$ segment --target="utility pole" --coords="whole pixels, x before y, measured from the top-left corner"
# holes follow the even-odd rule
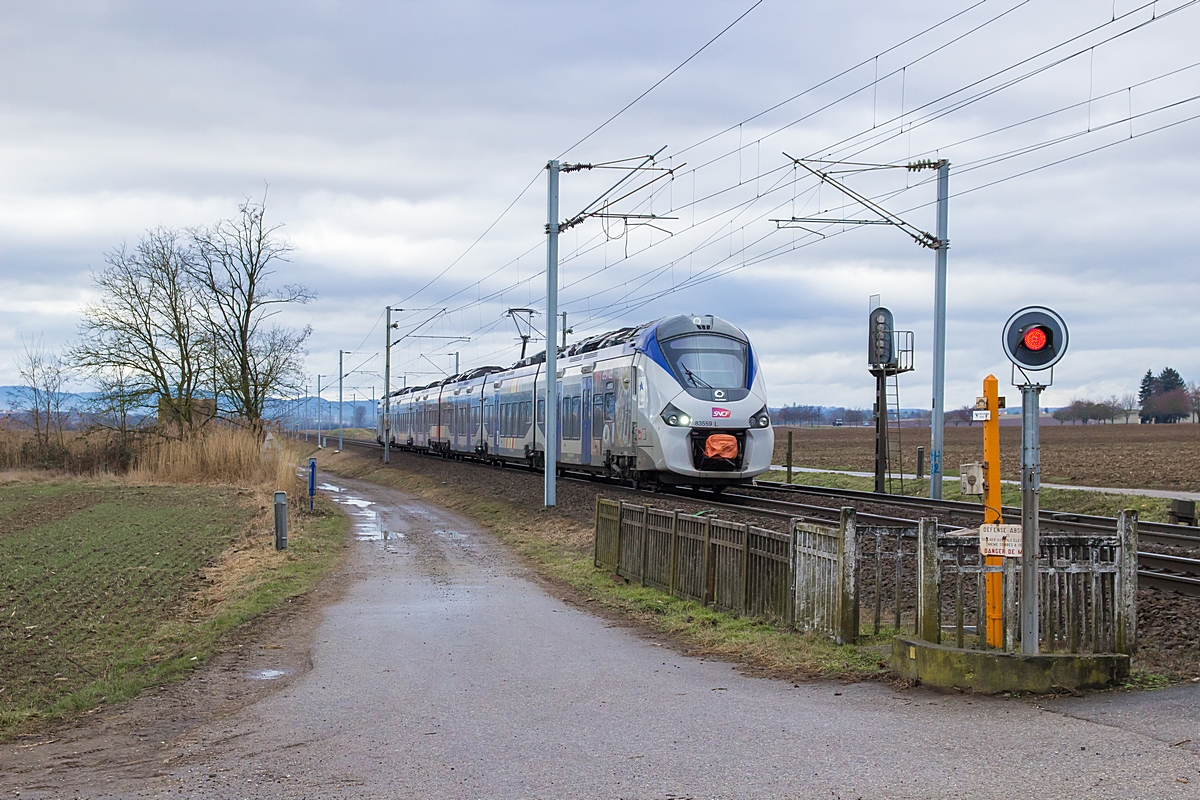
[[[455,368],[454,375],[459,375],[459,352],[456,351],[454,354],[455,362]]]
[[[309,441],[309,433],[310,419],[311,417],[309,409],[309,386],[305,385],[304,409],[305,421],[304,419],[305,431],[305,442]]]
[[[937,236],[923,231],[882,207],[871,199],[833,178],[829,172],[816,169],[801,159],[788,156],[794,163],[835,187],[866,208],[877,214],[879,218],[851,219],[837,219],[821,216],[771,220],[780,228],[795,227],[816,224],[892,225],[899,228],[920,245],[935,250],[934,358],[932,394],[930,472],[930,496],[934,499],[942,499],[944,415],[947,255],[949,245],[947,220],[949,161],[944,159],[936,160],[924,159],[904,165],[886,164],[855,164],[863,168],[904,168],[911,172],[929,169],[937,169]],[[829,163],[815,159],[813,163]]]
[[[557,353],[553,333],[553,324],[558,317],[557,305],[559,212],[559,182],[560,162],[552,159],[547,165],[548,184],[546,233],[547,237],[547,296],[546,319],[548,324],[545,369],[545,400],[546,404],[545,435],[544,504],[547,508],[556,506],[556,453],[558,435],[557,430]]]
[[[561,312],[562,322],[562,346],[565,350],[567,343],[567,334],[572,331],[567,326],[567,312]]]
[[[384,382],[385,380],[383,403],[383,462],[386,464],[390,463],[390,357],[390,349],[391,343],[390,339],[392,327],[391,316],[392,309],[389,305],[386,310],[385,341],[385,365]]]
[[[339,401],[339,425],[338,450],[340,453],[343,449],[343,433],[344,429],[343,410],[343,386],[344,368],[343,363],[344,351],[339,349],[339,370],[338,379],[339,389],[338,393]]]
[[[935,250],[935,294],[933,388],[931,423],[930,482],[930,498],[940,500],[943,496],[944,391],[945,385],[946,304],[948,233],[948,184],[949,162],[943,159],[937,162],[937,246]]]
[[[322,435],[323,431],[322,426],[322,421],[321,396],[322,392],[321,383],[322,376],[318,374],[317,377],[317,399],[316,397],[318,422],[317,431],[317,439],[318,449],[323,447]]]

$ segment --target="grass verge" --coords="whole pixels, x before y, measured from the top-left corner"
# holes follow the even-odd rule
[[[232,629],[312,587],[342,557],[347,520],[332,504],[322,503],[314,514],[292,512],[287,552],[274,551],[269,510],[262,491],[209,486],[133,485],[121,481],[26,477],[0,484],[0,740],[40,723],[57,721],[81,711],[134,696],[145,687],[173,679],[204,662]]]
[[[884,675],[892,635],[870,637],[858,646],[839,646],[823,636],[800,634],[766,621],[728,614],[617,578],[593,566],[591,528],[561,514],[544,510],[530,511],[511,503],[480,495],[467,495],[428,477],[395,465],[385,468],[374,458],[353,452],[335,454],[323,450],[317,462],[329,472],[403,490],[463,514],[486,527],[545,578],[584,603],[592,603],[668,637],[693,655],[706,655],[739,662],[770,675],[800,679],[822,677],[855,680]]]
[[[1139,518],[1145,521],[1167,522],[1170,503],[1169,499],[1128,494],[1114,494],[1043,487],[1040,491],[1040,509],[1050,511],[1115,517],[1121,510],[1133,508],[1139,512]],[[867,491],[873,491],[873,478],[833,473],[793,472],[793,483],[823,487]],[[943,488],[945,500],[979,503],[979,496],[962,496],[958,482],[947,481]],[[1020,507],[1021,503],[1020,486],[1002,484],[1001,494],[1003,505]],[[928,479],[905,481],[905,494],[911,496],[928,496]],[[760,479],[786,482],[786,470],[771,470]]]

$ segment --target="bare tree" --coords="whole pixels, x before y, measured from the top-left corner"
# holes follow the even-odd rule
[[[312,329],[292,329],[267,323],[289,303],[307,303],[314,295],[304,287],[290,284],[274,290],[267,285],[277,261],[284,261],[291,248],[279,235],[280,226],[266,225],[265,195],[262,201],[247,200],[239,208],[238,217],[192,231],[198,259],[191,273],[202,287],[208,333],[214,343],[217,369],[223,391],[231,401],[233,412],[262,434],[265,405],[269,397],[295,387],[301,376],[303,347]]]
[[[1138,412],[1141,406],[1137,396],[1132,393],[1125,393],[1114,405],[1115,408],[1124,418],[1127,425],[1130,417],[1134,414]]]
[[[19,410],[23,412],[27,423],[34,431],[36,444],[43,448],[55,445],[61,448],[65,445],[63,435],[69,413],[64,404],[64,387],[68,379],[70,371],[61,358],[46,347],[42,337],[34,341],[22,340],[23,352],[18,361],[18,371],[22,384],[13,398]]]
[[[148,231],[133,249],[123,246],[105,257],[109,267],[93,277],[102,297],[84,309],[79,342],[70,354],[74,363],[98,378],[102,391],[114,392],[109,404],[128,409],[147,405],[157,396],[161,423],[164,415],[177,425],[182,436],[191,430],[199,420],[196,411],[196,397],[203,374],[203,364],[211,360],[211,343],[205,338],[199,288],[190,275],[196,257],[192,248],[177,231],[161,228]],[[110,380],[114,374],[121,376],[119,381]]]

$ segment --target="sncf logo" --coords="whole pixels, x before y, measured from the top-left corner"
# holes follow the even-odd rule
[[[712,417],[724,419],[731,417],[731,412],[729,409],[718,407],[712,407]]]

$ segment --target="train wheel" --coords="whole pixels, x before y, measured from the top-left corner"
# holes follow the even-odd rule
[[[719,497],[722,495],[726,487],[722,485],[713,485],[712,490],[714,496]]]

